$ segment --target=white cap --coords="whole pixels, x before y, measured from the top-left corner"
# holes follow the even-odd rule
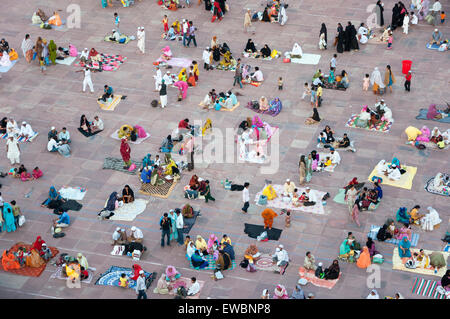
[[[276,248],[276,252],[279,252],[281,250],[278,248]]]
[[[23,121],[22,124],[26,124],[26,121]]]
[[[290,182],[290,179],[286,179],[286,182]]]
[[[86,50],[88,50],[88,48],[83,49]]]
[[[379,100],[382,102],[384,102],[384,99]]]
[[[134,227],[133,225],[131,228],[131,231],[135,231],[136,229],[135,225]]]
[[[319,262],[318,265],[319,266],[321,267],[323,264],[322,262]]]
[[[144,272],[145,271],[141,270],[140,269],[139,274],[144,274]]]
[[[55,127],[53,126],[52,125],[51,130],[55,130]]]
[[[43,243],[42,246],[47,246],[47,244],[45,243]]]
[[[310,187],[306,187],[306,190],[310,190]]]
[[[281,244],[277,247],[283,248],[285,247]]]
[[[438,32],[438,31],[437,27],[434,31],[434,32]]]
[[[120,231],[121,229],[122,228],[118,227],[117,226],[116,231]]]

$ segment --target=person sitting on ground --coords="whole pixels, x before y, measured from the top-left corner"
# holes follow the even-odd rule
[[[49,141],[47,145],[47,150],[50,152],[57,152],[60,146],[61,145],[57,142],[57,138],[53,137],[49,140]]]
[[[297,43],[295,43],[291,52],[290,51],[290,56],[291,60],[293,58],[299,59],[302,58],[303,53],[302,50],[301,46]]]
[[[61,132],[58,135],[58,141],[60,142],[64,142],[71,143],[70,137],[70,133],[67,131],[66,127],[63,127]]]
[[[69,227],[70,225],[70,218],[66,211],[63,211],[59,218],[60,219],[54,219],[53,224],[53,225],[56,229],[57,227],[62,228]]]
[[[255,244],[251,244],[245,251],[244,256],[244,258],[248,260],[250,262],[248,263],[253,263],[260,259],[261,254],[258,250],[257,246]]]
[[[403,237],[403,239],[399,242],[398,247],[398,251],[400,259],[401,258],[409,258],[412,256],[410,251],[411,243],[408,239],[407,237]]]
[[[253,39],[248,39],[248,41],[244,50],[244,51],[249,53],[253,53],[257,52],[257,50],[253,41],[251,40]]]
[[[112,236],[113,241],[112,245],[114,246],[117,245],[124,245],[128,243],[128,241],[126,231],[124,228],[117,227]]]
[[[333,143],[333,147],[336,148],[348,148],[350,145],[351,144],[349,139],[347,133],[344,133],[343,136],[343,138]]]
[[[192,277],[191,280],[191,284],[187,292],[187,296],[193,296],[200,292],[200,285],[197,281],[196,277]]]
[[[113,29],[111,35],[110,34],[109,39],[110,41],[119,42],[120,38],[121,37],[119,32],[117,30]]]
[[[262,56],[262,58],[266,58],[271,56],[271,54],[272,50],[269,48],[267,44],[265,44],[263,48],[260,51],[260,52]]]
[[[140,229],[135,226],[132,226],[131,229],[131,233],[129,237],[128,236],[128,241],[131,242],[142,243],[143,241],[143,233]]]
[[[69,157],[71,153],[71,149],[67,141],[61,141],[58,146],[57,150],[61,155],[65,157]]]
[[[91,133],[91,126],[90,122],[89,122],[84,114],[80,116],[80,124],[79,128],[83,131],[87,133]]]
[[[22,123],[21,129],[20,127],[19,137],[22,137],[27,139],[31,138],[34,134],[34,133],[30,124],[29,124],[24,121]]]
[[[420,208],[420,205],[417,205],[413,207],[409,213],[410,219],[410,224],[414,224],[419,225],[421,224],[421,219],[426,215],[422,214],[419,214],[418,212]]]
[[[324,279],[329,280],[339,279],[340,271],[339,263],[337,259],[335,259],[330,267],[326,268],[324,271],[325,276]]]
[[[304,267],[306,270],[310,270],[314,271],[318,268],[317,267],[315,264],[315,258],[313,254],[312,256],[312,253],[308,251],[306,254],[304,261]]]
[[[208,267],[209,263],[205,258],[200,255],[199,251],[194,248],[194,253],[191,255],[190,259],[194,268],[197,269],[202,269]],[[192,241],[190,245],[193,246],[194,244],[193,245]]]
[[[255,71],[252,75],[251,73],[251,80],[257,82],[263,82],[264,80],[263,74],[259,67],[255,67]]]
[[[37,179],[43,176],[43,172],[38,168],[40,167],[35,167],[33,171],[32,170],[32,175],[34,179]]]
[[[104,88],[104,93],[101,98],[98,98],[98,101],[102,101],[105,102],[108,100],[106,99],[112,98],[110,99],[114,98],[113,92],[113,88],[111,86],[105,85]]]
[[[91,130],[93,133],[102,131],[104,128],[104,124],[102,120],[96,115],[92,124]]]
[[[131,203],[135,200],[134,196],[134,192],[133,191],[129,185],[125,185],[122,192],[122,197],[124,204]]]
[[[53,126],[52,126],[50,131],[48,133],[48,139],[50,142],[50,139],[54,137],[57,141],[57,137],[58,133],[55,127]]]
[[[379,230],[377,234],[377,239],[380,241],[384,241],[392,238],[392,234],[388,231],[388,224],[384,224]]]
[[[282,273],[281,272],[281,269],[286,266],[286,268],[289,262],[289,258],[288,254],[286,250],[284,250],[284,246],[280,244],[276,249],[274,256],[273,254],[272,257],[273,263],[277,265],[279,267],[278,272]]]
[[[57,26],[61,26],[62,24],[62,22],[58,12],[56,11],[54,11],[53,16],[48,19],[48,24],[54,25]]]
[[[321,119],[319,115],[318,111],[316,107],[313,107],[313,112],[312,116],[308,118],[305,120],[305,124],[310,125],[318,123],[322,120]]]
[[[196,239],[195,245],[196,249],[200,252],[201,255],[208,255],[208,248],[207,243],[204,238],[200,235],[197,235],[197,241]]]
[[[222,246],[222,250],[229,255],[232,261],[235,260],[235,252],[233,247],[230,242],[225,242],[220,246]]]
[[[175,281],[181,277],[181,275],[174,266],[168,265],[166,268],[165,272],[166,276],[166,281],[173,282]]]
[[[441,31],[440,31],[436,28],[432,34],[431,39],[432,40],[428,43],[431,45],[435,44],[440,45],[442,43],[443,39],[443,35]]]

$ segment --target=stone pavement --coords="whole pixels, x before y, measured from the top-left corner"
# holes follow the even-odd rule
[[[2,196],[7,202],[16,199],[28,222],[15,233],[0,233],[0,247],[2,251],[18,241],[31,242],[39,235],[62,252],[73,253],[82,252],[92,266],[102,273],[112,265],[131,267],[131,258],[110,256],[110,239],[115,227],[136,225],[143,230],[148,250],[139,264],[148,271],[161,272],[171,263],[186,277],[194,276],[206,282],[200,298],[258,298],[265,287],[272,292],[277,283],[285,285],[290,294],[298,278],[298,267],[303,264],[305,252],[310,251],[327,267],[337,255],[339,246],[349,230],[364,244],[370,224],[381,224],[401,206],[433,206],[444,220],[440,228],[430,233],[421,232],[419,247],[442,251],[443,244],[440,239],[448,228],[449,198],[426,193],[423,188],[426,181],[438,172],[448,172],[448,151],[418,150],[405,144],[404,130],[408,125],[449,128],[448,124],[415,120],[418,110],[431,104],[448,102],[449,54],[425,49],[425,44],[431,36],[433,27],[422,23],[411,28],[407,37],[398,29],[394,34],[393,50],[387,51],[384,45],[363,45],[358,52],[347,52],[338,55],[337,68],[348,72],[351,84],[347,91],[324,90],[324,102],[319,111],[323,121],[317,126],[305,126],[304,121],[311,113],[310,103],[300,99],[304,82],[309,81],[318,67],[326,72],[335,49],[331,46],[337,23],[351,21],[357,26],[369,16],[365,8],[376,1],[313,0],[289,1],[287,25],[255,22],[256,34],[248,35],[242,32],[244,9],[262,10],[263,0],[228,1],[231,10],[220,23],[210,23],[211,15],[195,2],[191,7],[172,12],[158,8],[155,0],[144,0],[129,8],[102,9],[98,1],[81,0],[81,29],[43,30],[30,25],[31,14],[39,7],[48,13],[60,8],[63,20],[67,17],[65,10],[70,1],[42,0],[20,2],[7,0],[3,7],[9,9],[0,22],[0,34],[19,52],[21,59],[0,81],[0,115],[15,118],[19,124],[25,119],[41,134],[31,143],[21,145],[21,161],[30,169],[38,165],[44,173],[43,179],[26,183],[8,178],[2,179]],[[298,184],[298,162],[300,154],[306,154],[316,147],[316,137],[325,125],[330,125],[338,137],[346,131],[355,142],[357,153],[341,152],[342,162],[333,173],[314,174],[310,186],[330,193],[325,217],[294,211],[290,230],[284,228],[284,218],[275,219],[274,227],[284,229],[280,239],[293,261],[283,276],[268,272],[248,273],[241,268],[225,272],[225,280],[212,282],[210,272],[190,270],[181,247],[161,248],[158,222],[162,213],[185,204],[182,192],[192,174],[185,173],[168,200],[152,198],[146,210],[132,222],[99,221],[96,215],[111,192],[121,190],[124,184],[130,184],[139,198],[149,198],[138,193],[138,177],[102,169],[103,159],[108,156],[120,157],[119,142],[108,136],[122,124],[139,124],[150,131],[151,137],[140,145],[131,145],[133,159],[140,159],[147,153],[156,154],[162,140],[182,118],[204,122],[209,117],[217,129],[235,128],[240,121],[255,114],[242,106],[252,99],[258,99],[262,94],[270,98],[280,96],[284,108],[278,117],[262,116],[263,120],[280,127],[278,172],[271,175],[262,175],[257,164],[204,163],[197,165],[193,173],[210,180],[215,202],[206,204],[200,200],[190,203],[203,213],[190,233],[191,237],[228,234],[235,245],[238,264],[248,244],[256,242],[243,233],[243,223],[262,223],[260,215],[262,208],[251,204],[248,216],[241,215],[242,193],[223,191],[219,181],[227,178],[239,183],[250,182],[251,199],[262,188],[265,178],[281,185],[287,177]],[[243,58],[243,62],[261,66],[265,79],[261,87],[238,89],[241,106],[234,112],[203,111],[198,104],[213,86],[218,92],[231,89],[233,72],[203,71],[201,59],[203,47],[209,46],[212,35],[229,45],[235,56],[239,56],[249,36],[261,47],[265,42],[273,49],[286,52],[298,41],[305,53],[322,54],[319,65],[283,64],[281,60],[261,61]],[[200,85],[189,89],[186,101],[176,102],[176,90],[169,89],[169,103],[167,109],[151,108],[150,101],[159,97],[154,91],[154,62],[159,56],[162,48],[168,43],[161,39],[162,27],[161,20],[166,13],[170,20],[188,18],[199,28],[197,35],[198,48],[185,48],[173,41],[169,44],[175,57],[189,57],[200,62]],[[41,74],[35,60],[30,66],[22,57],[20,46],[26,32],[35,40],[38,36],[53,39],[57,45],[67,47],[70,42],[79,49],[95,47],[99,52],[124,55],[129,58],[117,71],[91,74],[96,94],[81,93],[83,76],[75,66],[58,65],[48,67],[45,75]],[[349,218],[346,206],[331,201],[339,189],[355,176],[364,181],[380,159],[390,160],[395,155],[402,163],[419,167],[411,191],[385,185],[383,201],[376,212],[360,213],[361,227],[357,227]],[[39,278],[20,277],[0,271],[0,298],[136,298],[133,290],[82,284],[82,289],[68,289],[62,280],[49,279],[54,269],[50,264]],[[347,128],[345,124],[352,113],[359,112],[363,105],[376,103],[374,95],[361,89],[363,76],[378,65],[383,75],[386,64],[391,65],[397,80],[393,92],[383,96],[396,121],[388,134]],[[70,212],[72,223],[63,239],[52,239],[50,232],[51,212],[40,207],[51,185],[84,186],[88,188],[81,212]],[[343,277],[332,290],[307,285],[304,292],[314,292],[318,298],[365,298],[369,291],[366,282],[368,274],[354,265],[341,263]],[[381,267],[381,296],[400,292],[407,298],[419,298],[410,293],[415,274],[392,270],[391,258],[394,245],[377,243],[377,249],[387,260]],[[121,19],[120,30],[127,35],[135,34],[137,26],[146,26],[146,55],[137,54],[136,40],[124,46],[101,41],[113,27],[113,14],[117,10]],[[46,133],[53,124],[59,129],[65,125],[72,135],[72,156],[68,158],[46,152]],[[117,93],[129,96],[112,112],[102,111],[94,100],[102,91],[104,83],[111,85]],[[105,132],[87,139],[76,131],[81,113],[91,120],[97,113],[105,122]],[[404,92],[401,60],[413,60],[412,92]],[[327,23],[330,50],[319,51],[317,47],[321,22]],[[278,242],[258,243],[262,251],[273,252]],[[390,21],[394,1],[386,0],[385,21]],[[11,168],[4,154],[0,159],[1,171]],[[284,91],[276,90],[279,75],[284,79]],[[450,30],[447,23],[439,29],[449,38]],[[442,1],[444,11],[450,11],[449,2]],[[169,298],[153,294],[149,289],[149,298]],[[31,197],[23,198],[31,190]]]

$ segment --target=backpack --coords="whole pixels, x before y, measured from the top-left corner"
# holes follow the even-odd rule
[[[246,259],[245,258],[242,262],[241,260],[240,267],[245,268],[247,268],[249,264],[249,261]]]

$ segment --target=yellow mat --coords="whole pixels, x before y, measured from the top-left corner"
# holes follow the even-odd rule
[[[110,103],[102,103],[102,101],[97,101],[101,109],[109,111],[114,111],[114,110],[120,102],[122,97],[122,95],[114,95],[113,101]],[[101,98],[100,96],[99,98]]]
[[[398,251],[398,247],[394,248],[392,261],[393,263],[393,268],[391,269],[416,273],[419,274],[430,275],[434,276],[443,277],[447,270],[447,267],[443,267],[436,273],[434,273],[434,269],[426,269],[422,268],[410,269],[405,267],[399,255]],[[450,254],[450,253],[446,252],[439,252],[443,254],[445,261],[448,262],[448,258]],[[416,248],[410,248],[411,254],[415,252],[419,253],[420,249]],[[432,253],[433,251],[428,250],[424,250],[424,252],[428,255]]]
[[[412,187],[412,183],[417,171],[417,167],[408,166],[402,165],[402,169],[406,169],[406,173],[402,174],[400,180],[396,181],[389,180],[387,176],[379,176],[378,172],[377,171],[377,167],[375,167],[368,178],[369,181],[372,181],[372,177],[375,176],[381,177],[383,180],[382,184],[406,189],[410,190]],[[388,163],[389,165],[392,163]]]
[[[228,109],[223,107],[219,110],[222,111],[230,111],[230,112],[235,110],[239,105],[240,107],[240,102],[239,102],[234,106],[232,107],[234,108]],[[203,107],[205,106],[203,102],[203,101],[199,103],[199,106]],[[213,105],[212,110],[214,107]]]

